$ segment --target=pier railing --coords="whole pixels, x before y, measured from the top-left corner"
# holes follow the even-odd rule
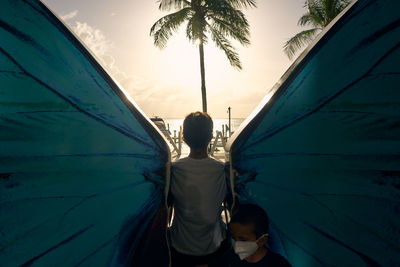
[[[221,131],[216,131],[210,143],[208,151],[209,155],[214,156],[221,153],[225,154],[225,150],[224,148],[228,139],[232,134],[230,130],[228,125],[222,125]],[[179,130],[173,130],[173,134],[169,131],[163,132],[172,148],[172,152],[171,153],[173,158],[175,159],[179,158],[189,152],[189,150],[183,151],[184,144],[183,143],[183,135],[182,126],[180,126]],[[219,155],[220,157],[224,157],[224,155]]]

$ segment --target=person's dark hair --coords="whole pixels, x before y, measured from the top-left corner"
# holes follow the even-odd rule
[[[185,118],[183,124],[183,137],[185,142],[187,143],[189,147],[194,148],[202,148],[207,147],[208,143],[211,141],[213,128],[213,122],[211,117],[207,113],[198,111],[188,114]]]
[[[232,215],[230,223],[238,223],[243,225],[254,224],[254,233],[258,239],[262,235],[268,233],[269,229],[269,219],[267,214],[262,208],[257,205],[253,204],[243,204],[236,208]]]

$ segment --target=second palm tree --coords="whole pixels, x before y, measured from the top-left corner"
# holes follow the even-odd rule
[[[306,0],[304,6],[308,11],[299,19],[298,24],[300,26],[312,26],[312,28],[303,31],[297,34],[293,37],[288,40],[284,45],[284,51],[288,58],[292,59],[299,49],[308,44],[313,40],[316,34],[320,32],[343,10],[348,6],[351,0]]]

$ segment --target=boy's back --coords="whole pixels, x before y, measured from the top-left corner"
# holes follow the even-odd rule
[[[174,198],[174,221],[171,230],[172,245],[179,252],[190,255],[202,255],[212,253],[216,251],[225,237],[224,225],[221,219],[221,204],[225,197],[226,193],[226,185],[224,169],[224,164],[212,158],[195,159],[188,157],[179,160],[173,163],[171,185],[171,192]]]

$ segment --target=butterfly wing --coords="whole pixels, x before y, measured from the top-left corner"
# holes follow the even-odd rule
[[[0,13],[0,233],[0,261],[7,266],[28,265],[46,266],[65,265],[105,266],[109,262],[117,248],[122,227],[130,220],[137,230],[132,239],[132,247],[139,239],[144,227],[161,203],[162,189],[143,178],[144,173],[163,172],[169,157],[169,150],[163,138],[139,109],[110,77],[72,33],[39,1],[30,0],[22,1],[7,0],[2,2]]]
[[[229,146],[233,165],[239,172],[257,175],[254,180],[238,186],[241,197],[261,205],[269,214],[272,225],[276,230],[289,260],[294,266],[394,266],[400,263],[400,122],[400,19],[399,14],[400,2],[394,0],[374,1],[357,1],[349,7],[290,68],[274,88],[271,95],[266,97],[254,114],[234,136]]]

